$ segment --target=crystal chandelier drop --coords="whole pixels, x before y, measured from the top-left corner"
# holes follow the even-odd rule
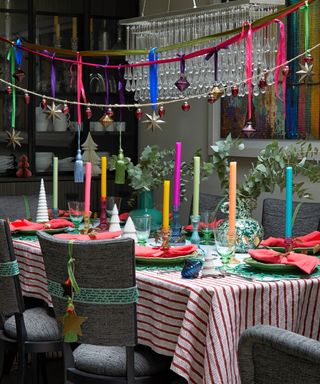
[[[194,3],[194,8],[180,12],[168,12],[163,15],[158,15],[121,20],[120,24],[126,26],[127,46],[128,50],[150,49],[154,47],[163,47],[242,27],[245,22],[251,23],[278,10],[279,6],[284,5],[285,0],[256,0],[253,4],[252,0],[238,0],[197,8]],[[222,89],[222,97],[232,95],[245,96],[248,92],[246,84],[242,83],[246,78],[246,43],[244,38],[240,43],[236,43],[219,51],[217,62],[214,66],[214,59],[207,60],[202,56],[186,60],[183,74],[181,70],[181,62],[174,62],[158,65],[158,100],[168,100],[200,95],[210,92],[214,85]],[[272,72],[265,76],[265,71],[275,66],[278,33],[277,26],[273,23],[253,33],[252,79],[253,95],[257,96],[261,93],[265,93],[267,85],[273,84],[274,78]],[[148,66],[127,68],[125,72],[126,90],[133,92],[135,101],[140,102],[149,101],[149,70]],[[223,37],[206,43],[158,53],[158,59],[166,59],[175,57],[215,45],[227,38]],[[147,57],[139,55],[131,55],[126,57],[128,63],[136,63],[140,61],[146,61]]]

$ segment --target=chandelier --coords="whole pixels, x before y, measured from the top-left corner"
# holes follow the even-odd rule
[[[193,0],[194,8],[182,11],[169,11],[165,14],[121,20],[120,24],[126,26],[127,46],[128,50],[150,49],[174,45],[207,36],[242,27],[246,23],[251,23],[276,11],[281,6],[285,4],[285,0],[240,0],[200,7],[196,6],[195,0]],[[183,60],[159,65],[157,70],[158,80],[158,100],[170,100],[205,94],[215,86],[222,90],[222,97],[234,95],[245,96],[248,92],[246,80],[246,40],[241,41],[221,50],[215,59],[206,60],[203,55],[186,60],[181,66]],[[252,39],[252,92],[255,97],[266,92],[265,87],[274,83],[273,73],[264,74],[275,65],[277,50],[277,26],[273,23],[255,32]],[[148,66],[125,68],[126,91],[134,92],[135,101],[145,102],[150,100],[149,87],[149,70]],[[223,41],[224,37],[204,43],[167,50],[159,50],[158,59],[166,59],[180,57],[194,51],[218,44]],[[137,55],[130,55],[125,58],[130,63],[136,63],[148,60],[145,56]]]

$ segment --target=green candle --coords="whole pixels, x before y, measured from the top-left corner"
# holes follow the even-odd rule
[[[200,157],[196,156],[194,158],[194,175],[193,194],[193,216],[198,216],[199,214],[199,198],[200,178]]]
[[[54,157],[53,160],[53,204],[52,208],[54,209],[58,209],[58,157]]]

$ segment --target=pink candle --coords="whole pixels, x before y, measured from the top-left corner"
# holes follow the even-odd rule
[[[180,205],[180,178],[181,158],[181,153],[182,143],[180,142],[176,142],[175,159],[174,183],[174,198],[173,205],[176,210]]]
[[[84,207],[84,211],[85,213],[89,213],[90,211],[90,201],[91,183],[91,174],[92,166],[91,162],[86,162],[85,165],[86,169],[85,182],[85,190]]]

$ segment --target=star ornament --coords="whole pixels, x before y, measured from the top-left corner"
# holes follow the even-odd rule
[[[166,122],[162,120],[161,120],[160,116],[155,113],[155,111],[154,110],[152,115],[146,113],[146,120],[142,121],[142,123],[147,124],[147,130],[151,130],[153,133],[155,130],[156,129],[160,129],[158,130],[162,131],[161,124],[163,124]]]
[[[15,151],[16,146],[17,146],[21,147],[21,143],[19,143],[25,139],[21,136],[20,135],[21,132],[19,131],[15,131],[14,127],[10,133],[10,131],[6,131],[7,137],[8,135],[7,142],[8,142],[7,146],[13,145],[12,146]]]
[[[74,313],[67,314],[62,317],[59,317],[58,320],[62,322],[63,328],[63,335],[65,335],[71,332],[80,336],[82,336],[81,326],[87,319],[87,317],[78,316],[73,312]]]
[[[54,102],[53,102],[51,106],[49,104],[44,112],[45,113],[48,115],[47,118],[48,119],[52,119],[57,118],[61,120],[61,116],[62,112],[61,104],[58,104],[57,107]]]
[[[300,64],[299,65],[301,69],[299,71],[295,72],[300,75],[299,83],[300,83],[304,82],[305,84],[312,83],[312,76],[314,75],[313,68],[313,64],[309,64],[308,62],[305,62],[304,65]]]

